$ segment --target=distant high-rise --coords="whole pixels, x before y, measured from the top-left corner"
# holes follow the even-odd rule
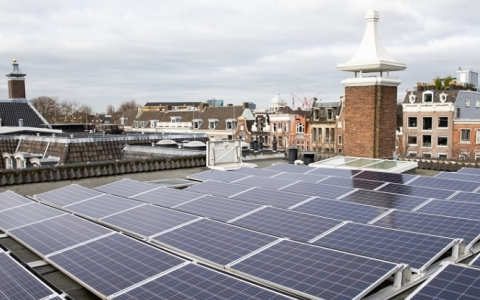
[[[16,59],[13,59],[12,67],[12,71],[8,74],[5,76],[9,78],[8,81],[8,85],[9,99],[26,99],[25,84],[25,78],[26,74],[22,73],[20,70],[19,65]]]
[[[392,59],[382,42],[377,26],[379,15],[376,11],[370,10],[365,14],[366,27],[362,41],[359,48],[355,54],[348,62],[337,65],[338,70],[354,72],[355,77],[345,79],[341,82],[345,87],[344,109],[343,144],[343,154],[349,156],[376,158],[385,158],[392,157],[395,149],[397,109],[397,86],[402,82],[398,79],[389,77],[389,71],[402,71],[407,66]],[[378,75],[363,75],[367,73],[374,73]]]

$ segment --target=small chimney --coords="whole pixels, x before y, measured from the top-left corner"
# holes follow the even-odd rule
[[[18,119],[19,128],[20,127],[24,127],[24,119]]]

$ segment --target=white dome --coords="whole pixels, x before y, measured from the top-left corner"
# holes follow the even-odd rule
[[[288,103],[283,99],[281,98],[280,94],[277,94],[276,96],[271,99],[270,103],[273,104],[280,104],[285,105]]]

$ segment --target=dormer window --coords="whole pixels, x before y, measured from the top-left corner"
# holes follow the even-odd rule
[[[326,110],[327,114],[327,120],[330,121],[333,119],[333,113],[332,109],[328,109]]]
[[[443,93],[439,95],[439,98],[440,102],[444,103],[447,99],[447,94]]]
[[[150,127],[152,128],[156,128],[158,124],[159,120],[151,120],[150,123]]]
[[[207,120],[209,121],[209,129],[215,129],[218,123],[218,119],[211,119]]]
[[[412,92],[409,96],[409,102],[411,103],[415,103],[416,101],[416,94],[415,96]]]
[[[180,122],[182,118],[179,116],[174,116],[170,117],[171,119],[171,123],[176,123]]]
[[[237,120],[232,118],[231,119],[227,119],[226,122],[226,129],[231,130],[235,129],[237,124]]]
[[[193,122],[193,127],[194,129],[198,129],[200,128],[202,123],[203,123],[203,120],[201,119],[193,119],[192,124]]]
[[[422,98],[423,103],[432,103],[433,101],[433,92],[429,91],[423,93]]]

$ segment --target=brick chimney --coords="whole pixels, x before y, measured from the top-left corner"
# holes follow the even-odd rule
[[[25,78],[26,74],[25,74],[20,71],[18,63],[16,59],[13,59],[12,67],[12,71],[8,74],[5,76],[8,77],[8,85],[9,99],[26,99],[25,84]]]

